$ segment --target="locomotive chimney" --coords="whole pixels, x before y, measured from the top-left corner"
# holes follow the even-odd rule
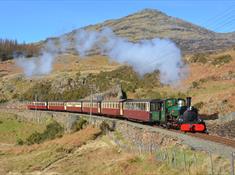
[[[186,97],[187,108],[190,108],[191,104],[191,97]]]

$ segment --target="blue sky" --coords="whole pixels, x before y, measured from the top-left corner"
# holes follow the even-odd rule
[[[107,0],[60,0],[41,0],[35,1],[31,0],[0,0],[0,38],[16,39],[20,42],[26,41],[26,43],[39,41],[52,36],[57,36],[77,28],[91,24],[95,24],[105,20],[119,18],[143,9],[148,8],[157,9],[171,16],[174,16],[205,27],[216,32],[228,32],[235,31],[235,0],[186,0]]]

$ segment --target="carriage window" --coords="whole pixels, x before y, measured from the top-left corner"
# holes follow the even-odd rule
[[[151,103],[151,109],[149,110],[154,111],[159,111],[160,109],[160,104],[158,103]]]
[[[168,106],[172,106],[172,101],[169,101],[167,102]]]
[[[151,109],[149,110],[153,111],[156,111],[156,104],[155,103],[151,103]]]

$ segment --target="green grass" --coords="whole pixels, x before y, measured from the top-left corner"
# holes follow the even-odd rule
[[[45,126],[41,124],[36,124],[29,122],[23,121],[17,118],[17,115],[8,113],[0,113],[0,142],[3,143],[15,144],[16,143],[18,139],[23,139],[23,140],[30,136],[32,133],[36,131],[41,132],[45,129]]]

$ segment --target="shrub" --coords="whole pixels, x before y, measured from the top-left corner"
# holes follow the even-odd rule
[[[215,58],[214,59],[212,62],[213,65],[222,65],[228,63],[232,60],[232,56],[228,54],[227,55],[223,55]]]
[[[201,63],[205,64],[207,61],[205,54],[199,53],[194,55],[193,55],[190,61],[190,62],[195,63]]]
[[[204,106],[204,102],[199,102],[195,104],[194,107],[198,109],[200,109]]]
[[[192,88],[199,88],[199,83],[195,81],[193,81],[192,84]]]
[[[40,133],[36,131],[30,135],[26,140],[26,143],[29,145],[37,143],[37,144],[41,143],[42,139],[43,141],[41,134],[42,133]]]
[[[54,121],[53,122],[49,124],[46,126],[46,130],[42,133],[42,137],[44,140],[49,139],[53,139],[58,136],[60,136],[63,132],[63,128],[58,122]]]
[[[16,142],[18,146],[19,145],[23,145],[24,143],[24,141],[22,139],[18,138]]]
[[[26,143],[29,145],[37,143],[37,144],[41,143],[46,140],[50,140],[61,136],[63,132],[63,128],[58,122],[54,121],[53,122],[49,124],[46,126],[46,130],[42,133],[37,132],[37,131],[32,134],[26,139]]]
[[[84,128],[84,127],[87,123],[87,120],[81,117],[80,119],[79,117],[79,120],[75,122],[75,131],[78,131]]]
[[[107,132],[111,130],[111,129],[107,122],[106,121],[102,121],[102,123],[100,125],[100,129],[102,133],[102,134],[106,134]]]
[[[0,103],[5,103],[9,100],[6,99],[0,99]]]
[[[152,99],[158,99],[162,98],[161,94],[158,92],[156,92],[152,90],[148,90],[144,96],[147,98]]]

